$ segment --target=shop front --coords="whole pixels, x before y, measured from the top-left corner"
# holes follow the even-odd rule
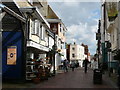
[[[50,65],[49,60],[50,58],[48,56],[49,48],[34,42],[35,41],[27,41],[27,53],[26,68],[26,80],[33,80],[34,82],[38,82],[45,79],[48,79],[49,75],[50,77],[51,63]]]
[[[24,17],[22,17],[18,9],[12,1],[10,4],[9,2],[9,4],[13,5],[14,11],[5,5],[7,5],[7,2],[4,6],[4,3],[0,5],[0,9],[1,7],[2,9],[3,14],[5,11],[5,14],[2,19],[2,79],[3,81],[7,80],[11,81],[18,80],[23,80],[24,78],[24,71],[23,67],[25,66],[24,57],[24,34],[23,32],[25,28],[24,25],[25,27],[25,21],[26,21]],[[19,13],[16,13],[17,12]]]

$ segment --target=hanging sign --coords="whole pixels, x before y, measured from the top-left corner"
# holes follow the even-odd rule
[[[17,53],[17,47],[15,46],[8,46],[7,51],[7,65],[16,65],[16,61]]]
[[[96,33],[96,40],[101,40],[101,33]]]

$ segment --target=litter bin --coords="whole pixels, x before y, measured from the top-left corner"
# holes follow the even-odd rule
[[[102,70],[98,69],[95,69],[93,72],[93,83],[96,84],[102,84]]]

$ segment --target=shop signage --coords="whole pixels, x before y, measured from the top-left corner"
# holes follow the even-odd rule
[[[28,41],[27,44],[27,46],[33,47],[38,49],[41,50],[48,52],[49,50],[49,48],[36,43],[32,41]]]
[[[101,33],[96,33],[96,40],[101,40]]]
[[[17,47],[15,46],[8,46],[7,49],[7,65],[16,65],[16,61],[17,53]]]

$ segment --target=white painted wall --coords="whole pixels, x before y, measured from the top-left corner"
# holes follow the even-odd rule
[[[83,46],[78,45],[74,44],[76,45],[70,45],[70,60],[84,60],[85,59],[84,48]],[[72,54],[75,54],[75,57],[72,56]],[[73,49],[74,47],[74,51]]]
[[[49,37],[49,48],[52,49],[52,47],[54,44],[54,39],[51,37]]]

